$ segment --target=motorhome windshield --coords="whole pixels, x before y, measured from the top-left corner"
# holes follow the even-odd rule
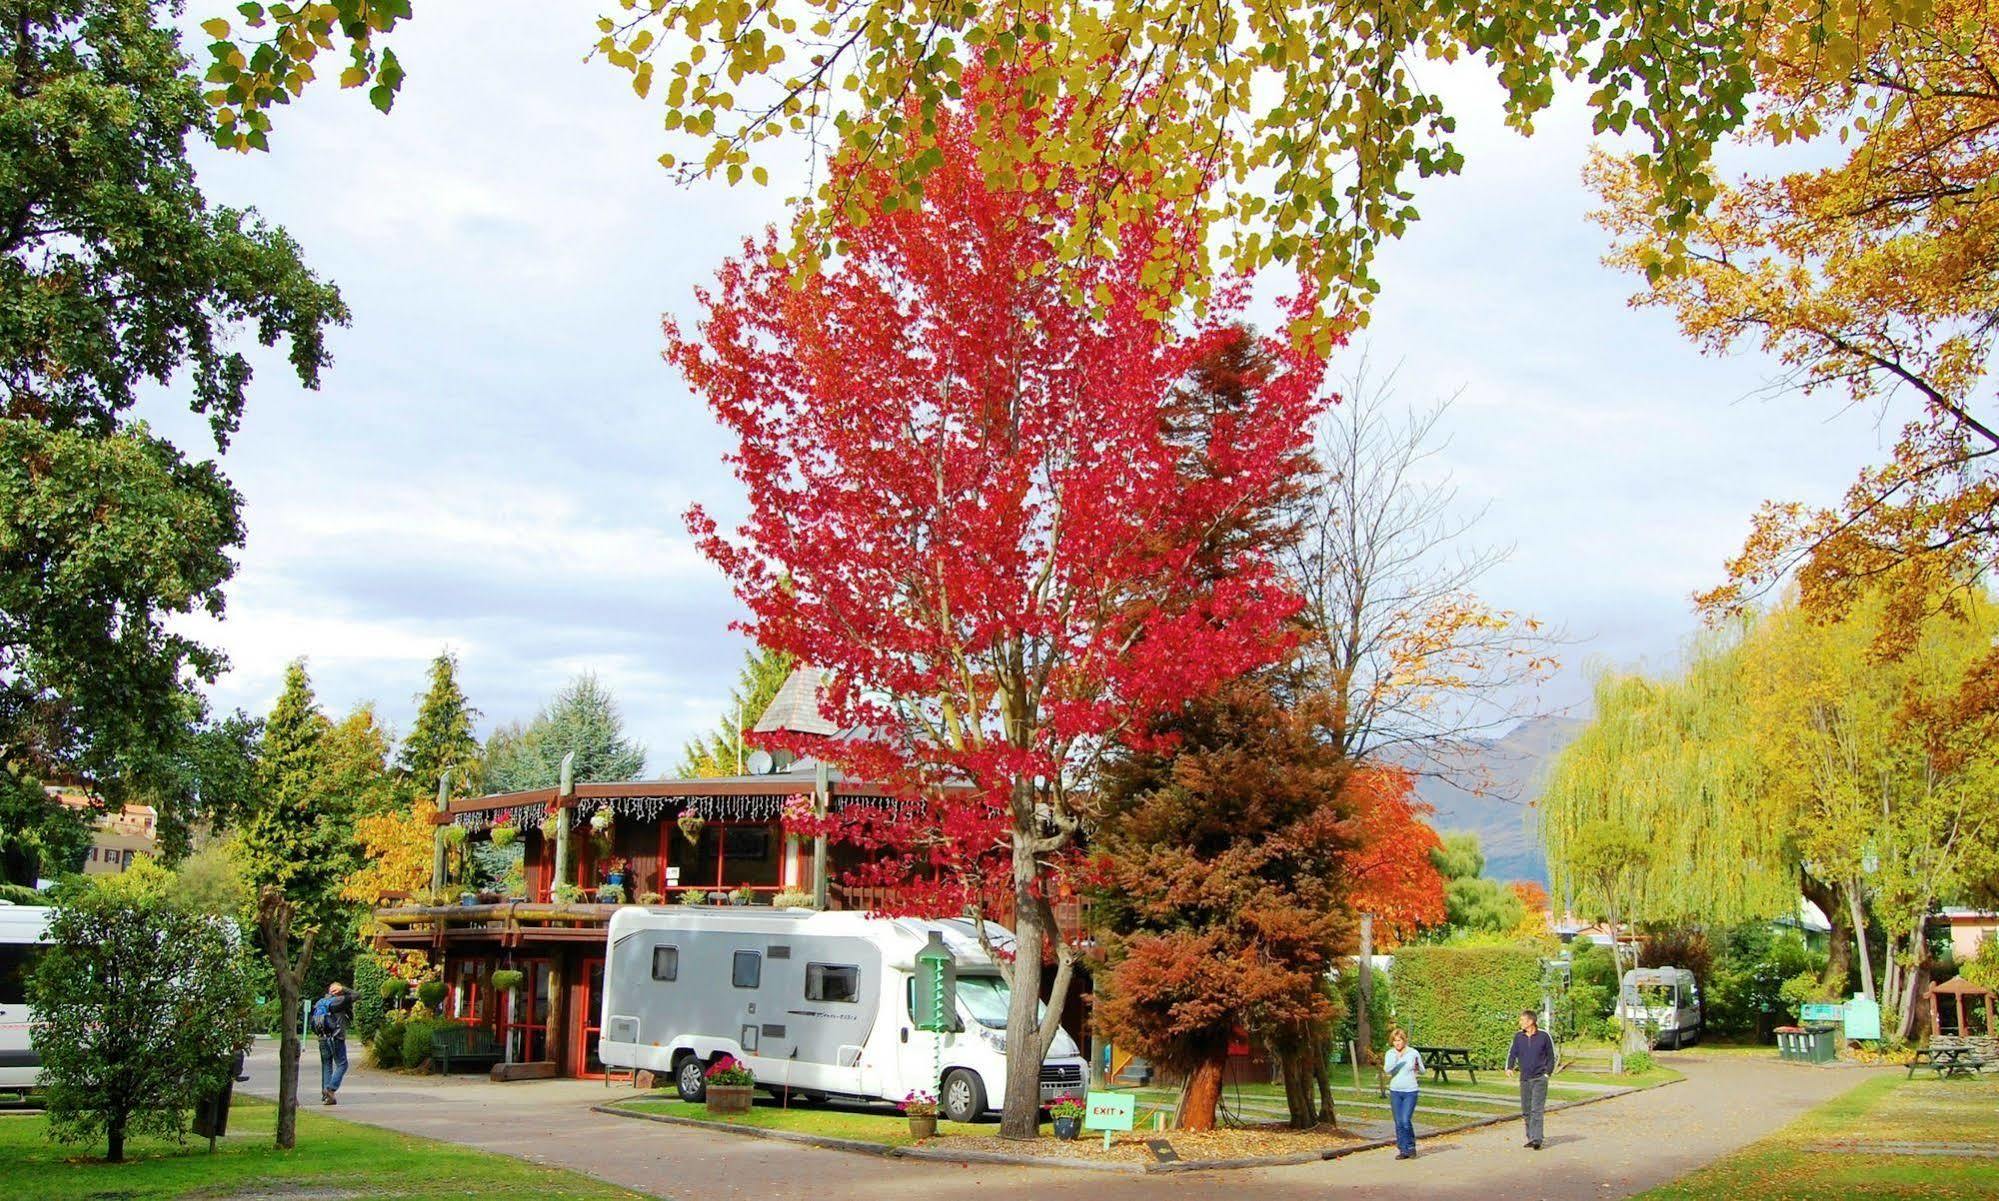
[[[957,995],[967,1011],[979,1024],[989,1029],[1002,1030],[1006,1028],[1010,993],[1004,981],[997,976],[960,976],[957,980]],[[1045,1016],[1045,1004],[1040,1011]]]
[[[1627,982],[1625,992],[1625,1003],[1650,1008],[1674,1008],[1678,1002],[1677,990],[1673,984]]]

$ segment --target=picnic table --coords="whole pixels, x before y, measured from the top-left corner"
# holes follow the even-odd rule
[[[1432,1071],[1433,1079],[1441,1083],[1448,1084],[1450,1070],[1460,1070],[1468,1075],[1472,1084],[1477,1085],[1476,1072],[1468,1047],[1415,1046],[1415,1050],[1421,1055],[1423,1063]]]
[[[1906,1078],[1912,1078],[1918,1068],[1929,1067],[1941,1079],[1981,1074],[1986,1062],[1972,1047],[1947,1047],[1943,1048],[1928,1048],[1917,1051],[1909,1065]]]

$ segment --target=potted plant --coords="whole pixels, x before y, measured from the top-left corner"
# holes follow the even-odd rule
[[[608,883],[599,884],[595,891],[595,899],[598,904],[609,905],[621,904],[624,900],[622,887]]]
[[[706,824],[706,819],[698,813],[691,810],[683,810],[676,819],[676,823],[683,836],[690,845],[698,842],[700,835]]]
[[[730,892],[730,899],[732,904],[747,906],[755,903],[755,893],[750,887],[740,887]]]
[[[519,837],[519,828],[514,824],[511,812],[502,812],[495,820],[489,831],[489,837],[492,845],[496,847],[506,847],[512,845]]]
[[[558,904],[571,904],[580,900],[582,893],[581,889],[575,885],[567,883],[561,883],[553,886],[551,893],[552,899]]]
[[[937,1098],[933,1093],[923,1090],[915,1090],[908,1093],[900,1103],[900,1108],[907,1117],[911,1136],[919,1141],[936,1135],[938,1118]]]
[[[610,808],[600,808],[591,814],[589,821],[590,828],[597,834],[604,835],[609,833],[613,824],[614,816]]]
[[[446,844],[454,848],[462,846],[468,837],[468,832],[465,826],[453,824],[443,826],[443,837]]]
[[[1078,1137],[1086,1110],[1085,1101],[1074,1095],[1066,1095],[1055,1100],[1049,1107],[1056,1138],[1064,1140],[1073,1140]]]
[[[622,888],[626,882],[629,871],[629,861],[623,857],[612,857],[607,861],[604,879],[604,883],[617,887]]]
[[[510,993],[518,989],[525,979],[523,971],[512,969],[500,969],[492,972],[491,981],[494,988],[506,993]]]
[[[656,891],[645,891],[639,898],[641,905],[654,906],[662,904],[664,900],[662,894]]]
[[[678,893],[676,898],[678,903],[686,905],[700,905],[706,903],[706,894],[699,889],[689,889]]]
[[[710,1113],[745,1113],[750,1108],[755,1080],[753,1073],[738,1060],[725,1055],[709,1068],[705,1075],[706,1085],[706,1105]]]
[[[440,980],[428,980],[417,986],[416,993],[420,1004],[435,1012],[446,996],[448,991],[447,986]]]
[[[466,888],[458,895],[458,902],[460,906],[469,907],[480,903],[479,894],[475,891]]]
[[[795,889],[783,889],[774,894],[771,903],[776,908],[813,908],[813,894],[807,891]]]
[[[561,827],[561,818],[559,812],[552,810],[545,816],[540,824],[540,831],[545,842],[553,844],[559,836]]]
[[[392,976],[382,981],[380,987],[381,998],[386,1007],[401,1010],[404,1000],[410,992],[410,984],[408,980]]]

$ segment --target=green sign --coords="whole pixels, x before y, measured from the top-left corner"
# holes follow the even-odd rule
[[[1130,1094],[1092,1091],[1087,1093],[1085,1103],[1084,1130],[1104,1130],[1105,1149],[1109,1150],[1112,1131],[1131,1131],[1134,1127],[1135,1097]]]
[[[928,943],[915,957],[915,1002],[913,1016],[918,1029],[933,1032],[947,1032],[956,1028],[955,981],[955,960],[950,950],[943,945],[940,932],[931,930]]]
[[[1800,1020],[1807,1022],[1838,1022],[1842,1020],[1843,1005],[1835,1003],[1806,1003],[1801,1007]]]
[[[1844,1036],[1850,1040],[1879,1040],[1881,1036],[1880,1004],[1861,995],[1856,995],[1843,1006]]]

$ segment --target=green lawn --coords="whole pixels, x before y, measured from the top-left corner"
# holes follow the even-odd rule
[[[239,1099],[232,1113],[229,1134],[211,1157],[205,1139],[193,1139],[184,1147],[153,1139],[130,1140],[125,1164],[103,1163],[103,1147],[57,1145],[47,1140],[41,1115],[0,1116],[0,1196],[48,1201],[136,1201],[143,1198],[197,1198],[208,1201],[300,1191],[374,1199],[499,1198],[523,1201],[638,1201],[640,1196],[572,1173],[506,1157],[301,1112],[296,1149],[278,1153],[271,1142],[277,1110],[267,1102]]]
[[[704,1104],[660,1097],[636,1099],[617,1103],[615,1108],[702,1121],[897,1146],[912,1145],[907,1118],[891,1109],[831,1104],[784,1107],[760,1097],[746,1114],[712,1115]],[[939,1120],[939,1135],[995,1136],[1000,1128],[996,1122],[965,1124]]]
[[[1665,1187],[1641,1195],[1650,1201],[1669,1199],[1783,1198],[1787,1201],[1844,1201],[1848,1198],[1966,1198],[1999,1196],[1999,1159],[1826,1150],[1826,1144],[1844,1140],[1966,1143],[1989,1148],[1999,1146],[1999,1079],[1941,1081],[1908,1078],[1899,1072],[1878,1074],[1844,1096],[1814,1110],[1779,1133]]]

